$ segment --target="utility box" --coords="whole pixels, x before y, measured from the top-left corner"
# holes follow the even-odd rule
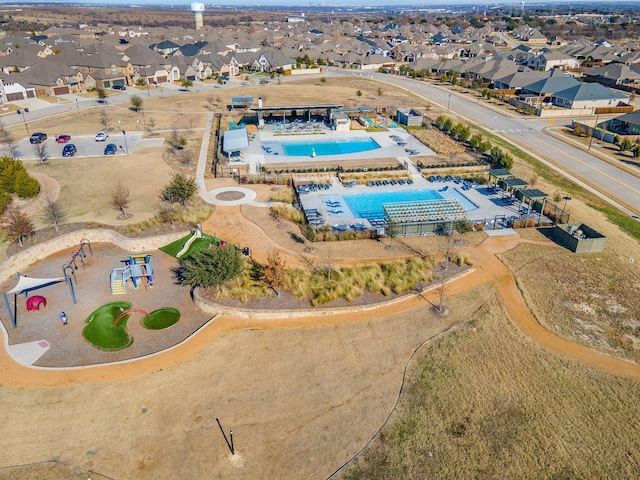
[[[399,123],[406,126],[421,127],[423,119],[423,115],[419,113],[413,109],[408,107],[402,107],[397,109],[396,115]]]
[[[600,252],[604,250],[606,243],[606,237],[588,226],[584,224],[563,224],[554,226],[553,236],[553,240],[568,249],[576,253],[587,253]]]

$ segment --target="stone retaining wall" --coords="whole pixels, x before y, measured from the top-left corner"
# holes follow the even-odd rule
[[[184,237],[188,232],[182,231],[150,237],[130,238],[109,229],[82,229],[62,235],[24,250],[10,257],[0,267],[0,282],[4,281],[26,267],[40,260],[68,248],[70,256],[75,247],[80,244],[81,239],[86,238],[92,243],[111,243],[124,250],[137,253],[146,251],[155,250],[162,246]]]

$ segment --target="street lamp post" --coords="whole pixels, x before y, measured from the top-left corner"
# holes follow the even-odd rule
[[[595,130],[597,128],[599,117],[597,114],[595,124],[591,132],[591,137],[587,151],[590,151],[593,141]]]
[[[129,155],[128,144],[127,146],[126,132],[123,130],[122,129],[123,139],[124,139],[126,155],[128,156]]]
[[[451,111],[450,110],[450,103],[452,94],[450,93],[448,96],[447,112]]]
[[[29,134],[28,124],[27,124],[25,116],[25,110],[18,110],[18,113],[22,115],[23,120],[27,134]]]
[[[562,199],[564,200],[563,211],[566,211],[567,200],[568,201],[572,200],[572,197],[568,196],[563,196]]]

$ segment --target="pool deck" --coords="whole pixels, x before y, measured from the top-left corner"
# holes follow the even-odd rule
[[[237,163],[249,163],[251,173],[258,173],[262,165],[289,163],[312,162],[317,165],[321,161],[366,159],[377,158],[397,158],[399,162],[411,158],[405,149],[416,151],[411,156],[436,156],[435,152],[426,146],[402,128],[389,128],[385,131],[371,132],[364,130],[335,131],[320,123],[314,125],[320,125],[319,133],[293,134],[274,134],[274,124],[268,124],[250,139],[249,148],[244,151]],[[381,148],[354,153],[336,155],[312,156],[285,156],[281,146],[272,149],[272,153],[267,153],[263,147],[267,145],[271,146],[284,142],[311,142],[324,141],[330,139],[358,138],[371,137]],[[391,136],[394,135],[399,136],[406,145],[399,145]]]
[[[479,207],[467,213],[470,221],[482,221],[487,220],[489,224],[498,216],[511,217],[520,216],[519,203],[509,204],[503,200],[503,193],[493,193],[487,186],[480,186],[467,190],[463,190],[460,185],[453,182],[431,182],[423,178],[420,173],[411,174],[414,183],[410,185],[397,185],[375,186],[358,185],[353,187],[346,187],[335,177],[331,177],[331,187],[327,190],[316,191],[300,194],[301,205],[304,210],[316,210],[319,214],[325,225],[340,229],[348,228],[352,225],[363,224],[368,229],[373,228],[367,220],[355,216],[351,211],[342,195],[365,194],[402,191],[407,190],[422,190],[426,189],[439,191],[448,186],[448,190],[455,189]],[[335,202],[331,207],[327,206],[327,201]]]

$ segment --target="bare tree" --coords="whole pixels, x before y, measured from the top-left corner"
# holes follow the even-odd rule
[[[177,213],[173,203],[167,202],[160,202],[158,206],[158,216],[161,222],[166,223],[173,225],[177,218]]]
[[[442,267],[442,272],[440,281],[439,298],[438,306],[436,308],[437,312],[441,314],[444,310],[443,301],[445,286],[448,276],[449,262],[456,253],[456,243],[452,232],[441,227],[436,233],[440,236],[440,251],[444,257],[444,264]]]
[[[173,149],[178,150],[182,150],[186,144],[186,140],[185,138],[180,136],[178,130],[175,128],[172,129],[171,135],[169,139],[169,143]]]
[[[284,285],[287,266],[286,261],[282,258],[277,250],[273,249],[267,253],[267,263],[264,267],[263,272],[263,276],[271,289],[279,296],[279,289]]]
[[[326,261],[327,279],[329,281],[331,281],[331,273],[334,265],[333,262],[332,252],[330,248],[328,248],[327,251]]]
[[[147,120],[146,128],[149,133],[152,134],[154,133],[154,128],[155,130],[156,123],[153,117],[150,117],[148,121]]]
[[[386,218],[384,225],[384,231],[385,235],[389,238],[391,242],[386,248],[390,250],[395,249],[394,242],[395,238],[399,235],[400,231],[400,227],[398,223],[390,218]]]
[[[181,164],[186,166],[192,164],[194,156],[193,152],[192,152],[188,150],[181,150],[176,156],[178,160]]]
[[[59,231],[59,224],[63,222],[67,215],[59,199],[56,199],[54,194],[51,189],[47,188],[43,192],[43,196],[41,201],[42,211],[42,219],[46,222],[51,223],[54,227],[56,231]]]
[[[114,208],[118,209],[122,212],[120,218],[127,219],[127,214],[125,209],[128,208],[130,191],[127,187],[123,185],[121,181],[119,181],[111,193],[111,201]]]
[[[7,237],[13,241],[17,241],[21,248],[23,245],[23,238],[34,233],[34,228],[33,224],[22,210],[15,206],[9,206],[5,213],[5,219],[7,226]]]
[[[4,143],[10,151],[12,159],[16,160],[17,154],[17,146],[15,140],[10,132],[6,128],[5,124],[0,120],[0,142]]]
[[[109,115],[105,109],[104,109],[100,111],[99,118],[99,122],[105,131],[109,131],[110,118]]]
[[[48,158],[48,153],[46,145],[44,142],[40,142],[42,143],[37,143],[33,145],[33,150],[37,157],[40,159],[41,163],[44,163]]]

